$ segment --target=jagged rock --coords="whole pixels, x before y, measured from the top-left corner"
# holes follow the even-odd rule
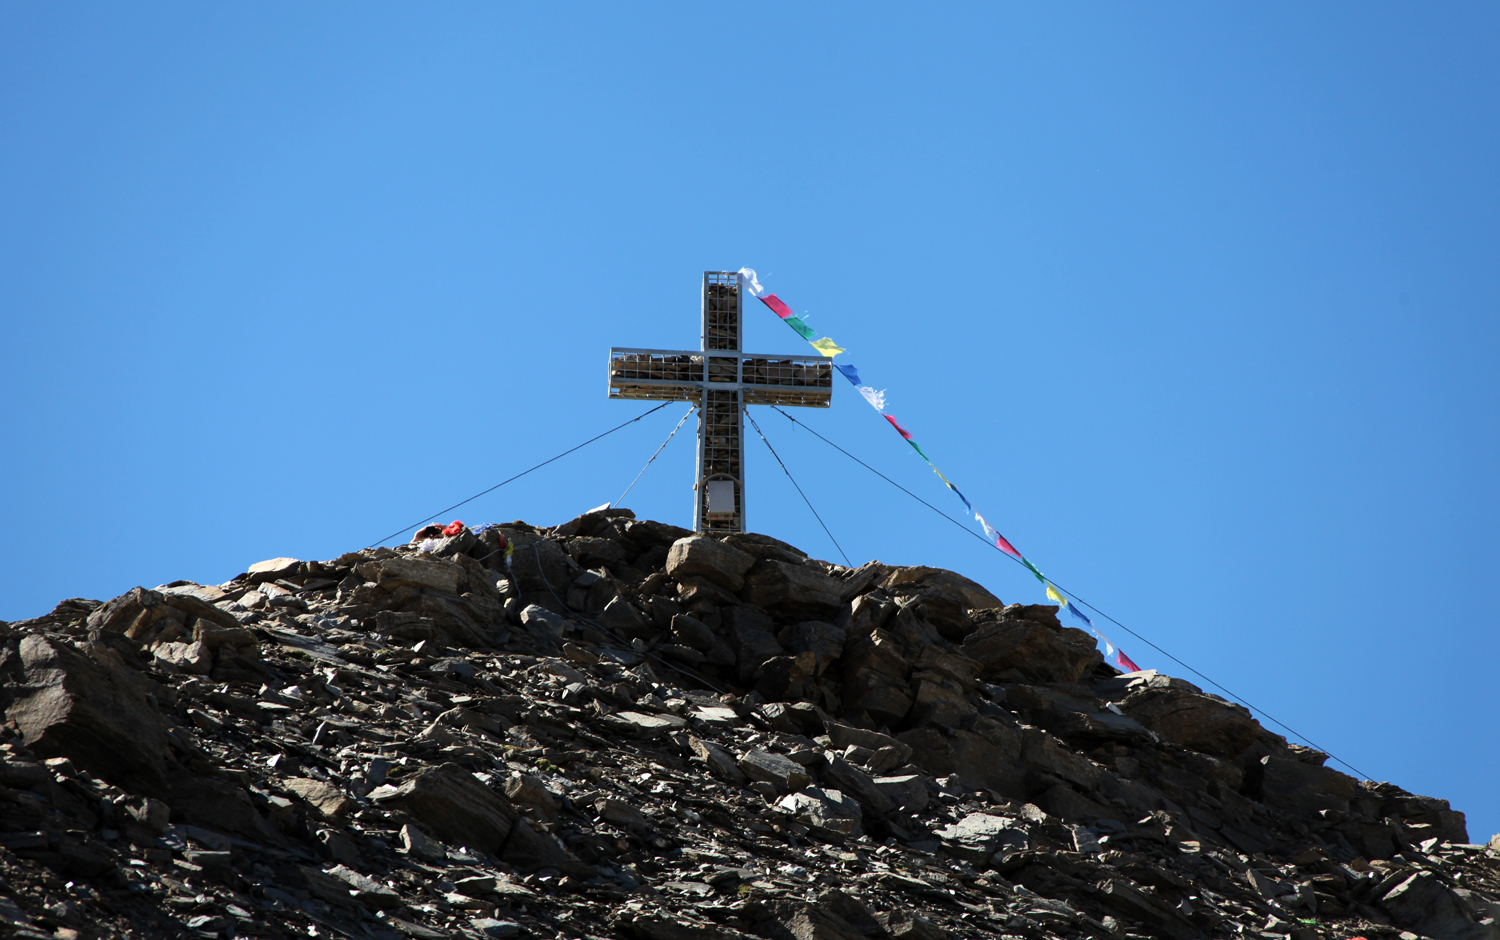
[[[806,652],[796,655],[775,656],[762,663],[756,670],[754,676],[756,690],[769,701],[792,700],[802,699],[806,695],[809,685],[817,676],[818,658],[814,653]]]
[[[1047,682],[1075,683],[1102,662],[1102,656],[1096,648],[1094,639],[1082,630],[1064,627],[1057,622],[1054,607],[1049,622],[1015,615],[1017,605],[1012,605],[999,620],[980,624],[964,639],[962,653],[981,665],[984,676],[996,676],[1012,668],[1031,679]]]
[[[783,792],[801,789],[812,782],[812,778],[801,765],[784,756],[760,750],[752,750],[738,760],[737,767],[749,778],[771,783]]]
[[[744,579],[744,588],[739,595],[745,603],[755,605],[784,617],[802,617],[811,621],[832,616],[843,603],[841,586],[838,580],[804,565],[769,559],[756,562]]]
[[[1311,765],[1300,761],[1271,756],[1267,756],[1260,759],[1260,787],[1267,803],[1298,815],[1312,814],[1322,810],[1329,810],[1339,813],[1349,813],[1351,801],[1358,793],[1358,781],[1347,775],[1327,767]]]
[[[1131,683],[1128,693],[1119,706],[1128,716],[1137,720],[1164,740],[1219,757],[1234,757],[1243,751],[1260,733],[1260,728],[1246,709],[1200,691],[1185,681],[1161,676],[1152,676]]]
[[[469,847],[496,853],[504,846],[517,817],[516,809],[505,799],[486,787],[469,772],[454,764],[444,764],[437,767],[425,768],[393,790],[386,798],[399,803],[440,838],[454,846]]]
[[[824,838],[856,838],[863,834],[862,811],[858,802],[835,789],[814,787],[808,787],[783,798],[778,804],[782,809],[795,815]]]
[[[189,643],[171,641],[154,646],[153,653],[157,660],[185,673],[200,675],[207,675],[212,667],[213,657],[208,645],[200,640]]]
[[[1017,826],[1009,819],[982,813],[973,813],[965,816],[957,822],[934,833],[944,841],[946,851],[959,858],[975,863],[985,862],[996,852],[1002,849],[1017,850],[1027,848],[1028,838],[1024,828]]]
[[[120,786],[145,794],[160,794],[166,788],[166,727],[147,697],[145,678],[124,664],[114,651],[96,644],[91,647],[93,658],[61,642],[55,643],[35,634],[22,638],[18,649],[21,685],[6,710],[7,719],[17,727],[27,746],[42,756],[67,757],[82,768]]]
[[[746,778],[745,773],[738,768],[732,755],[720,747],[695,737],[690,742],[695,753],[708,767],[714,775],[735,783],[742,783]]]
[[[326,817],[335,818],[343,817],[355,809],[356,804],[334,786],[324,781],[306,778],[291,778],[285,782],[285,789],[306,801]]]
[[[735,656],[740,682],[747,682],[753,678],[757,669],[768,659],[781,654],[783,650],[771,630],[772,621],[765,612],[753,607],[737,605],[723,609],[722,616],[728,635],[728,643]]]
[[[665,569],[669,577],[679,581],[689,577],[701,577],[729,591],[738,591],[744,586],[744,575],[756,561],[753,557],[718,539],[706,536],[693,535],[676,541],[672,545],[666,560]]]
[[[1500,851],[1469,844],[1464,818],[1444,801],[1346,777],[1195,686],[1147,671],[1113,678],[1046,604],[1007,607],[951,572],[871,564],[844,570],[760,534],[718,540],[752,561],[738,594],[704,574],[668,575],[670,548],[692,533],[604,509],[548,531],[517,522],[413,545],[362,550],[328,561],[283,560],[219,586],[179,582],[108,601],[66,601],[48,616],[0,627],[0,702],[39,706],[47,656],[62,662],[62,702],[32,725],[78,730],[65,754],[38,753],[49,733],[0,741],[1,914],[20,936],[86,928],[102,937],[286,933],[392,938],[566,933],[570,936],[856,938],[975,936],[1391,936],[1402,928],[1434,938],[1494,938]],[[151,795],[123,771],[84,761],[154,753],[167,786]],[[115,694],[160,722],[160,738],[116,726]],[[838,890],[811,894],[829,882],[856,886],[869,908]]]

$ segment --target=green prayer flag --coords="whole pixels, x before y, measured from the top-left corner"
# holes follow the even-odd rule
[[[797,316],[793,316],[787,317],[784,321],[807,341],[812,342],[817,334]]]
[[[1047,580],[1039,570],[1028,560],[1024,558],[1021,558],[1022,562],[1035,576],[1039,581],[1045,585],[1047,584]]]

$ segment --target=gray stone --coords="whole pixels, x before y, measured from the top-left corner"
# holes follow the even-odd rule
[[[714,775],[736,784],[743,783],[746,779],[745,773],[738,768],[732,755],[721,747],[694,737],[690,742],[693,751],[708,767]]]
[[[92,657],[61,641],[52,642],[34,633],[23,638],[19,646],[22,685],[6,712],[32,751],[43,757],[68,757],[78,766],[132,792],[156,795],[166,790],[166,726],[146,696],[146,679],[126,665],[116,652],[97,643],[90,647]]]
[[[673,640],[679,644],[703,652],[708,652],[714,648],[717,638],[713,631],[699,620],[688,615],[679,613],[673,616],[670,621]]]
[[[679,581],[689,577],[701,577],[730,591],[738,591],[743,587],[745,574],[755,562],[753,557],[717,539],[707,536],[695,535],[675,541],[670,548],[665,568],[667,575]]]
[[[962,653],[980,665],[984,676],[995,676],[1012,668],[1037,681],[1067,683],[1076,682],[1103,661],[1094,639],[1082,630],[1060,626],[1055,623],[1040,623],[1033,620],[1007,616],[995,622],[982,623],[964,639]]]
[[[1027,843],[1027,836],[1024,828],[1008,819],[982,813],[968,814],[955,823],[935,831],[935,835],[944,840],[946,851],[955,857],[975,863],[984,862],[1002,846],[1013,847],[1024,847]]]
[[[522,625],[556,637],[562,637],[566,630],[568,620],[562,616],[535,604],[526,605],[521,611],[520,618]]]
[[[799,790],[811,783],[812,779],[803,766],[785,756],[774,754],[761,750],[753,750],[739,759],[736,766],[750,779],[772,783],[782,792]]]
[[[861,822],[862,811],[858,803],[838,790],[829,788],[808,787],[783,798],[778,805],[784,810],[793,813],[822,837],[856,838],[864,833]]]
[[[770,617],[757,608],[746,606],[732,606],[722,612],[728,636],[728,642],[735,656],[740,682],[749,682],[760,665],[772,657],[782,654],[783,650],[771,630],[772,623]]]
[[[838,580],[804,565],[768,559],[756,563],[745,578],[745,585],[740,597],[747,603],[756,605],[783,616],[818,619],[834,615],[843,604],[841,586]]]
[[[925,778],[917,774],[900,775],[877,777],[872,782],[895,804],[907,812],[916,813],[924,809],[928,803],[929,793]]]
[[[498,852],[505,843],[517,818],[517,811],[508,801],[483,784],[468,771],[453,763],[421,769],[398,787],[389,798],[403,804],[410,814],[451,845],[468,846],[488,852]]]

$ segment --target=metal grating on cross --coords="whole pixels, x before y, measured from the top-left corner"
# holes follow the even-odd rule
[[[745,495],[743,433],[744,407],[750,403],[808,407],[830,406],[833,368],[829,357],[741,353],[742,290],[736,272],[710,272],[703,274],[701,350],[670,350],[615,347],[609,351],[609,398],[615,399],[694,402],[699,415],[697,474],[694,489],[694,531],[709,533],[745,532]]]

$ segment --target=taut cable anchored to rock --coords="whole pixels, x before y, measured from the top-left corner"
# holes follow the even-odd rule
[[[1309,738],[1229,690],[1219,683],[1082,598],[1074,592],[1067,590],[1068,594],[1078,603],[1088,607],[1098,615],[1109,621],[1224,693],[1228,697],[1255,711],[1296,737],[1323,752],[1367,780],[1375,779],[1319,745]],[[774,408],[795,425],[807,431],[959,528],[967,535],[977,538],[994,550],[996,546],[944,512],[810,427],[779,408]],[[1026,563],[1002,551],[1003,555],[1018,564]]]
[[[829,564],[764,534],[707,535],[604,508],[555,526],[450,527],[427,543],[365,549],[322,561],[273,558],[218,586],[178,581],[104,601],[69,599],[43,618],[0,625],[0,704],[14,735],[0,744],[0,918],[8,937],[119,940],[136,937],[351,938],[620,937],[626,940],[969,940],[1395,939],[1400,931],[1440,940],[1500,940],[1500,839],[1471,844],[1464,816],[1445,801],[1354,778],[1323,765],[1326,756],[1265,729],[1248,711],[1176,677],[1111,669],[1085,631],[1063,626],[1053,605],[1006,604],[960,573],[919,566]]]
[[[671,402],[667,402],[631,419],[527,469],[472,496],[435,513],[414,524],[398,530],[380,539],[368,546],[372,548],[406,532],[417,528],[524,476],[634,423],[667,406]]]

